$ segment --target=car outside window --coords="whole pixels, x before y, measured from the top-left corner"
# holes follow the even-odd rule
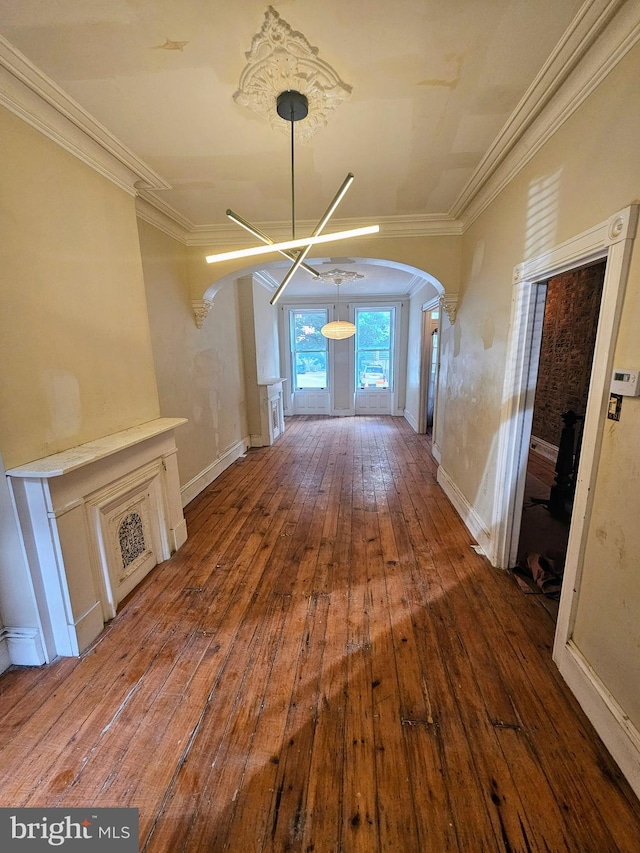
[[[393,333],[394,308],[376,308],[372,309],[356,308],[355,318],[356,332],[356,387],[360,389],[387,389],[391,387]]]

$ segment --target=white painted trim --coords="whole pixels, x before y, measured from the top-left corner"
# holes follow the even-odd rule
[[[432,455],[436,462],[441,466],[441,461],[442,457],[441,450],[439,446],[436,443],[432,442]]]
[[[148,196],[144,191],[140,191],[135,201],[137,218],[142,220],[184,245],[187,245],[187,237],[189,230],[193,225],[165,202]]]
[[[5,649],[11,665],[26,666],[40,666],[48,661],[44,651],[44,643],[39,629],[34,627],[8,627],[0,630],[0,649]],[[0,655],[3,664],[5,659],[5,653],[1,650]]]
[[[12,662],[11,661],[6,634],[4,629],[0,629],[0,674],[10,667]]]
[[[492,524],[493,538],[487,554],[492,564],[502,568],[509,568],[512,558],[511,549],[519,528],[524,490],[529,439],[532,421],[539,352],[531,343],[535,340],[539,343],[541,338],[544,309],[536,283],[515,281],[503,387],[502,411],[498,434],[498,450],[496,464],[496,484]]]
[[[472,176],[469,182],[450,210],[450,216],[456,220],[462,217],[465,231],[561,127],[615,67],[640,38],[640,5],[619,0],[587,0],[579,10],[574,20],[530,86]]]
[[[410,425],[417,434],[418,431],[418,424],[416,419],[412,413],[409,410],[405,409],[403,414],[405,418]]]
[[[218,477],[225,470],[246,452],[246,449],[251,446],[251,439],[247,436],[237,442],[230,447],[215,460],[181,488],[182,504],[183,508]]]
[[[187,418],[158,418],[101,438],[70,448],[7,470],[7,477],[31,479],[35,478],[44,479],[63,476],[84,467],[173,430],[187,422]]]
[[[569,640],[566,644],[559,647],[554,658],[562,675],[637,796],[640,797],[640,733],[585,659],[573,641]]]
[[[332,223],[336,230],[348,230],[374,224],[380,224],[380,231],[376,238],[422,237],[431,236],[460,236],[463,232],[463,223],[447,214],[416,214],[412,215],[375,217],[375,220],[362,218],[333,218]],[[232,227],[226,224],[194,226],[186,237],[187,246],[209,247],[224,246],[232,249],[246,245],[246,234],[243,238],[243,231],[237,227]],[[291,221],[255,222],[256,227],[266,232],[276,242],[290,238],[291,230]],[[301,220],[296,223],[301,233],[311,233],[317,223],[312,220]],[[151,193],[145,193],[146,200],[153,204],[155,199]]]
[[[186,521],[183,517],[176,527],[169,529],[169,539],[171,552],[174,553],[187,541],[188,535]]]
[[[135,196],[137,183],[157,189],[171,189],[170,185],[128,148],[4,38],[0,34],[0,103],[15,114],[83,162],[130,194]]]
[[[555,463],[556,462],[559,449],[558,447],[532,434],[530,439],[529,446],[534,453]]]
[[[71,635],[77,637],[78,648],[81,652],[88,647],[104,629],[104,623],[102,602],[97,600],[92,607],[74,622],[75,631],[70,631]]]
[[[439,214],[382,217],[380,236],[391,238],[462,234],[470,225],[594,90],[640,38],[640,6],[620,0],[586,0],[563,37],[517,106],[449,213]],[[243,245],[240,231],[225,225],[196,226],[153,191],[171,189],[170,184],[147,165],[5,39],[0,35],[0,103],[89,166],[130,194],[143,196],[143,203],[136,208],[140,218],[189,246]],[[261,223],[276,240],[280,232],[289,234],[289,222]],[[335,220],[342,227],[357,227],[363,219]],[[301,226],[316,224],[300,222]]]
[[[443,490],[470,533],[486,554],[490,543],[490,535],[489,531],[478,514],[442,466],[439,465],[437,473],[437,481]]]

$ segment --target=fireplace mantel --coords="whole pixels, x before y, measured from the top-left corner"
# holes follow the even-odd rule
[[[260,410],[260,423],[261,431],[260,436],[252,436],[252,446],[270,446],[285,430],[283,403],[283,384],[288,379],[281,377],[275,377],[258,382]]]
[[[186,418],[160,418],[142,424],[19,466],[6,471],[7,476],[16,477],[47,478],[61,476],[105,458],[177,427],[187,422]]]
[[[160,418],[10,469],[6,472],[40,618],[45,660],[79,654],[101,633],[104,623],[115,616],[118,604],[156,564],[166,559],[186,541],[187,533],[182,508],[174,430],[186,422],[184,418]]]

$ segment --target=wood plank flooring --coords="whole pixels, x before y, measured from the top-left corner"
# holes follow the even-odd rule
[[[524,596],[510,575],[494,569],[472,549],[470,537],[436,482],[428,437],[416,435],[403,419],[386,417],[330,418],[288,417],[286,432],[273,447],[250,450],[186,508],[189,540],[174,558],[157,567],[127,600],[95,644],[79,659],[63,659],[41,669],[12,669],[0,677],[0,806],[136,806],[140,812],[140,849],[146,853],[286,851],[360,853],[477,853],[640,853],[640,806],[550,661],[554,624],[534,596]]]

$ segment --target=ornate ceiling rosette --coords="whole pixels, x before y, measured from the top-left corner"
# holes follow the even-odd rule
[[[333,283],[337,286],[347,283],[352,283],[365,277],[364,275],[353,271],[346,271],[335,268],[326,272],[320,273],[318,277],[325,282]]]
[[[272,7],[268,7],[261,31],[253,37],[251,50],[246,54],[247,64],[241,74],[238,91],[233,96],[236,103],[252,110],[269,121],[274,128],[285,133],[290,133],[289,124],[279,117],[274,107],[279,94],[285,91],[292,90],[302,93],[308,100],[309,114],[296,130],[297,138],[305,142],[319,129],[325,125],[331,112],[350,96],[351,87],[342,81],[332,67],[318,56],[318,48],[312,46],[302,33],[293,30]]]

